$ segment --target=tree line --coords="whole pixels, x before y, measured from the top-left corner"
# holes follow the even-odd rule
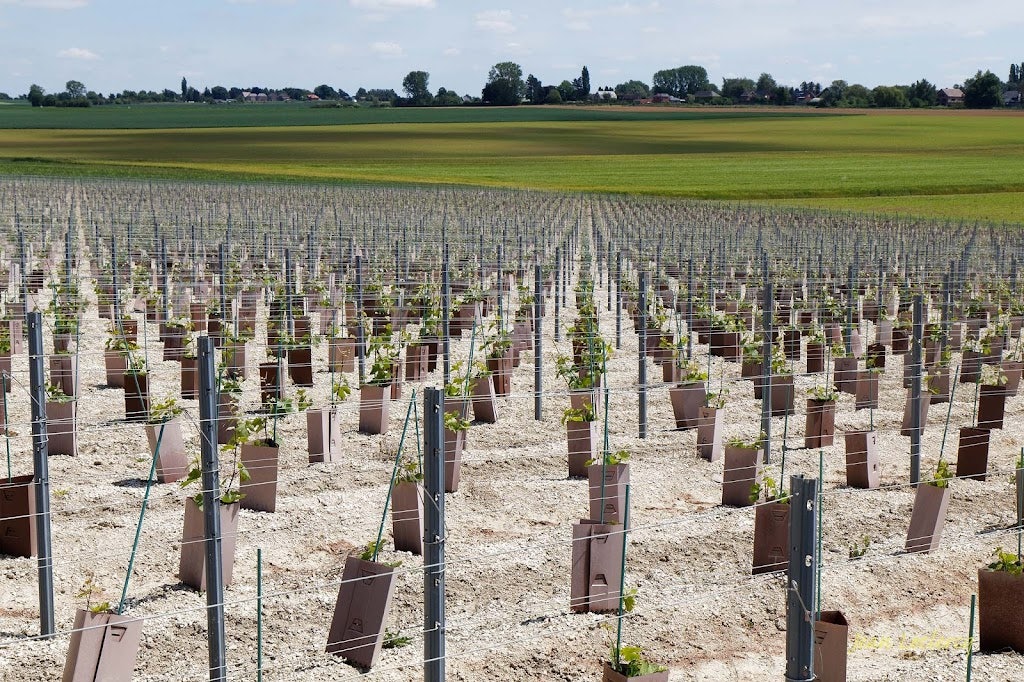
[[[838,79],[825,86],[807,80],[794,87],[778,84],[770,73],[761,73],[757,79],[745,77],[723,78],[720,87],[713,85],[703,65],[685,65],[654,72],[650,84],[636,79],[593,90],[589,70],[585,65],[577,77],[546,85],[531,73],[524,78],[520,64],[506,60],[492,66],[480,95],[462,95],[442,87],[432,93],[428,71],[410,71],[402,81],[402,96],[390,88],[359,88],[354,95],[324,83],[311,89],[297,87],[269,88],[254,86],[246,89],[218,85],[198,90],[182,78],[180,90],[126,91],[104,95],[88,89],[78,80],[67,81],[64,92],[49,93],[34,83],[27,94],[18,96],[36,106],[88,107],[92,105],[159,102],[195,102],[216,103],[245,100],[266,101],[314,101],[320,106],[431,106],[549,104],[610,100],[633,102],[662,99],[673,101],[697,101],[713,104],[808,104],[821,107],[884,108],[930,107],[941,103],[939,87],[922,78],[909,85],[879,86],[872,88]],[[963,92],[963,105],[969,108],[991,108],[1019,102],[1007,94],[1024,90],[1024,62],[1011,64],[1006,82],[987,69],[953,87]],[[11,99],[6,93],[0,93],[0,100]]]

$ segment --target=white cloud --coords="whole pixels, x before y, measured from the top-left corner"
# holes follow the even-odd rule
[[[400,44],[390,41],[379,41],[371,44],[370,48],[373,53],[380,56],[390,58],[396,58],[404,55],[404,50]]]
[[[361,9],[372,10],[418,9],[431,9],[436,7],[436,0],[349,0],[349,4],[353,7]]]
[[[98,54],[88,49],[75,47],[68,48],[58,51],[57,56],[63,58],[88,61],[89,60],[96,60],[100,58]]]
[[[14,5],[32,8],[61,10],[76,9],[89,5],[88,0],[0,0],[0,4]]]
[[[590,7],[586,9],[578,9],[570,7],[562,9],[562,15],[566,21],[565,26],[567,30],[577,32],[584,32],[593,31],[593,21],[603,21],[603,25],[612,25],[619,29],[618,25],[624,17],[639,17],[650,16],[661,12],[662,8],[659,2],[651,2],[644,4],[636,4],[629,2],[601,7]],[[656,29],[644,28],[644,32],[661,32]]]
[[[461,55],[461,50],[456,47],[450,47],[443,50],[442,55],[449,57],[456,57]]]
[[[598,17],[611,17],[632,16],[655,13],[661,10],[660,2],[652,2],[640,5],[628,2],[620,4],[586,9],[565,8],[562,12],[567,19],[586,19]]]
[[[508,10],[490,10],[476,14],[475,23],[476,27],[480,29],[497,33],[513,33],[518,29],[512,22],[513,19],[512,12]]]

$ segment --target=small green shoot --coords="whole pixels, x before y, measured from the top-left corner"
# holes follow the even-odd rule
[[[76,598],[84,598],[86,602],[85,608],[94,614],[106,613],[113,611],[109,601],[102,601],[92,605],[92,600],[102,597],[102,589],[96,584],[93,572],[87,572],[85,581],[82,586],[76,594]]]
[[[929,484],[939,488],[948,488],[949,482],[953,477],[949,464],[947,461],[940,459],[937,465],[935,473],[933,476],[932,480],[928,481]]]
[[[391,649],[400,648],[409,645],[412,641],[411,637],[402,635],[398,632],[387,629],[386,628],[384,640],[382,645],[384,649]]]
[[[853,560],[861,558],[867,553],[871,543],[871,538],[867,535],[863,535],[859,542],[849,545],[849,558]]]
[[[367,544],[359,555],[359,558],[365,561],[374,561],[374,557],[382,547],[384,540],[378,541],[372,541]],[[395,562],[379,562],[386,566],[393,568],[396,568],[401,565],[402,561],[397,561]]]
[[[668,668],[650,662],[644,659],[642,649],[638,646],[624,646],[617,650],[613,645],[610,654],[612,667],[617,673],[630,677],[662,672]],[[614,664],[617,659],[618,665]]]
[[[1024,566],[1015,554],[1004,552],[1000,546],[995,552],[995,561],[987,566],[990,571],[999,571],[1018,576],[1024,572]]]

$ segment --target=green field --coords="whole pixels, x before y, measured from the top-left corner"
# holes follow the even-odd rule
[[[0,121],[12,110],[20,117],[17,127],[0,130],[0,173],[284,181],[435,183],[579,191],[623,192],[713,199],[755,201],[836,209],[1016,223],[1024,223],[1024,115],[984,115],[967,112],[883,113],[838,116],[792,111],[596,108],[431,109],[425,110],[314,110],[294,105],[204,107],[152,106],[39,112],[23,106],[0,107]],[[221,111],[237,119],[241,110],[257,118],[229,127],[182,127],[183,121],[202,126]],[[328,125],[304,125],[312,114],[354,118]],[[64,128],[46,128],[52,113],[65,116]],[[281,116],[277,124],[256,126],[258,116]],[[24,116],[44,114],[33,130]],[[106,116],[109,127],[95,127]]]
[[[311,126],[392,123],[516,123],[546,121],[576,121],[691,120],[695,119],[794,116],[793,110],[746,110],[718,108],[712,110],[663,106],[653,107],[449,107],[427,108],[374,108],[370,107],[318,108],[305,103],[273,103],[216,105],[176,103],[136,105],[109,105],[86,108],[33,108],[24,102],[0,103],[0,129],[155,129],[178,128]],[[818,116],[829,114],[806,110],[799,115]]]

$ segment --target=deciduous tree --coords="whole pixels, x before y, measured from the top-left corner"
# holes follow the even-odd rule
[[[877,86],[872,91],[872,98],[876,107],[885,108],[905,108],[911,105],[903,89],[897,86]]]
[[[974,77],[964,82],[964,105],[969,108],[990,108],[1002,106],[1002,84],[998,76],[987,70],[983,73],[979,70]]]
[[[739,100],[744,93],[755,89],[755,85],[754,81],[748,78],[723,78],[722,96],[735,100]]]
[[[824,91],[820,92],[821,100],[820,106],[827,107],[834,107],[839,106],[844,97],[849,86],[845,80],[834,80]]]
[[[522,70],[519,64],[512,62],[502,62],[493,66],[490,70],[487,83],[482,92],[483,100],[491,104],[508,106],[520,104],[527,90],[522,75]]]
[[[852,108],[867,108],[873,105],[873,98],[872,91],[868,90],[865,86],[856,83],[851,85],[847,88],[840,106]]]
[[[638,80],[630,80],[626,82],[618,84],[615,88],[616,95],[621,98],[632,99],[649,97],[650,93],[650,87],[645,83]]]
[[[567,80],[563,80],[557,87],[561,101],[572,101],[575,97],[575,89],[572,83]]]
[[[756,92],[763,97],[772,97],[775,93],[777,87],[777,83],[771,74],[767,73],[762,73],[757,80],[755,88]]]
[[[410,101],[409,103],[415,106],[428,106],[432,103],[433,97],[429,89],[429,73],[424,71],[412,71],[407,74],[403,80],[403,89]]]
[[[706,69],[697,65],[686,65],[671,69],[661,70],[655,73],[652,80],[653,89],[654,93],[665,93],[681,98],[694,94],[699,91],[709,89],[710,85]]]
[[[28,100],[33,107],[41,107],[45,96],[45,90],[40,86],[36,84],[31,84],[27,97]]]
[[[313,94],[322,100],[333,100],[337,98],[337,93],[334,88],[326,84],[317,85],[313,90]]]
[[[447,90],[446,88],[440,86],[433,100],[433,104],[436,106],[457,106],[463,104],[462,98],[454,91]]]
[[[925,107],[934,106],[937,102],[937,87],[925,79],[922,79],[915,82],[908,88],[907,95],[912,107]]]
[[[398,98],[397,93],[392,89],[380,89],[378,88],[365,91],[366,99],[379,103],[394,104]]]
[[[65,90],[68,96],[73,99],[85,98],[87,90],[85,86],[82,82],[75,80],[66,81]]]

